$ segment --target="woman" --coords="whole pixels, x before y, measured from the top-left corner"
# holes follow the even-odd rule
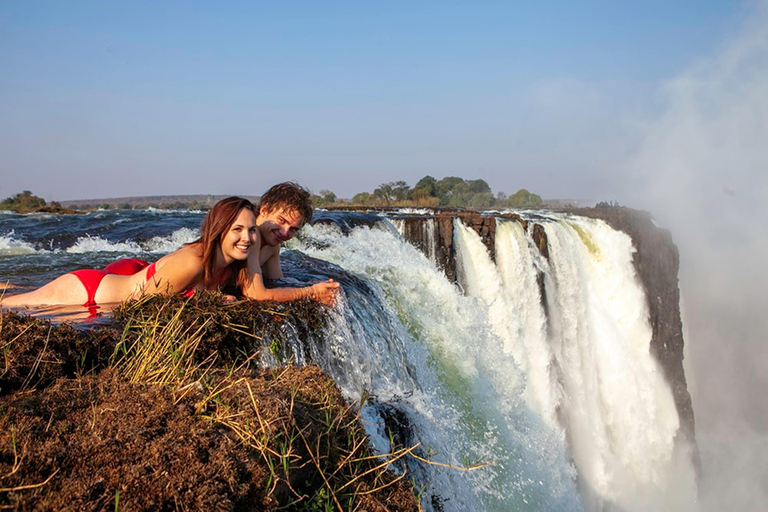
[[[202,224],[200,238],[163,257],[150,265],[138,260],[125,260],[109,266],[103,270],[81,270],[63,275],[38,289],[27,293],[2,297],[0,302],[3,306],[48,305],[70,305],[79,304],[91,308],[104,303],[114,303],[152,293],[177,293],[192,294],[196,288],[215,289],[228,284],[245,285],[248,275],[247,258],[257,238],[255,206],[248,200],[237,197],[230,197],[220,201],[210,210]]]

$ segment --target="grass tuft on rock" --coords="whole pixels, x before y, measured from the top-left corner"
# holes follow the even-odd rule
[[[388,471],[390,464],[410,453],[407,448],[384,456],[373,454],[358,417],[356,405],[347,404],[331,379],[315,366],[265,367],[264,361],[275,358],[275,344],[280,360],[291,362],[294,343],[304,343],[325,324],[325,307],[310,301],[282,304],[244,301],[224,304],[217,293],[200,293],[191,298],[153,296],[126,303],[115,311],[112,325],[86,331],[5,312],[0,317],[0,508],[74,510],[116,508],[127,510],[415,510],[419,509],[406,476]]]

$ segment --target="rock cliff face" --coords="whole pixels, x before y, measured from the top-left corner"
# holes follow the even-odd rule
[[[671,385],[681,424],[678,434],[678,441],[687,441],[694,449],[694,464],[698,469],[700,465],[696,451],[694,414],[683,368],[683,341],[678,282],[679,255],[669,231],[655,227],[649,213],[626,208],[586,208],[566,210],[570,213],[603,220],[615,229],[625,232],[633,239],[636,250],[633,263],[646,292],[652,329],[651,351],[661,366],[667,380]],[[437,213],[433,218],[413,217],[404,219],[404,237],[427,254],[431,254],[450,280],[456,281],[455,250],[453,244],[453,218],[460,218],[464,224],[478,232],[493,258],[497,217],[484,215],[478,212],[447,211]],[[543,257],[548,258],[548,244],[545,232],[541,225],[535,223],[529,232]],[[424,222],[435,222],[437,236],[427,237],[423,228]],[[504,214],[502,218],[518,220],[527,231],[528,223],[515,214]],[[543,279],[539,279],[539,286],[544,298]]]

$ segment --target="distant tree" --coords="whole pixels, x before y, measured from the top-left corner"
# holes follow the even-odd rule
[[[118,209],[124,210],[128,210],[132,209],[132,208],[131,204],[127,202],[124,202],[117,205]]]
[[[396,201],[403,201],[409,199],[411,194],[411,190],[405,181],[396,181],[394,182],[384,183],[374,190],[373,194],[377,201],[387,204]]]
[[[352,203],[358,205],[371,205],[371,194],[367,192],[362,192],[355,195],[352,199]]]
[[[412,195],[412,199],[416,201],[421,201],[434,196],[431,195],[428,189],[424,188],[414,188]]]
[[[46,206],[45,200],[35,195],[30,191],[26,190],[21,193],[15,195],[15,196],[7,198],[0,203],[0,210],[8,210],[20,212],[29,212]]]
[[[336,194],[330,190],[326,189],[320,190],[319,196],[320,195],[322,197],[324,202],[328,204],[336,202],[337,198]]]
[[[455,193],[454,188],[460,185],[466,185],[464,179],[457,177],[447,177],[440,180],[435,183],[435,194],[440,200],[440,204],[451,204],[451,198]]]
[[[435,185],[437,180],[431,176],[427,175],[417,182],[414,187],[412,196],[416,200],[416,191],[420,191],[418,195],[421,197],[433,196],[436,197]]]
[[[508,198],[507,197],[506,193],[499,191],[496,196],[496,199],[499,201],[504,201]]]
[[[412,191],[408,185],[405,181],[400,180],[391,183],[392,189],[392,193],[396,201],[402,201],[410,199]]]
[[[461,182],[456,183],[451,192],[449,199],[449,205],[456,207],[462,207],[467,205],[472,195],[467,182],[462,180]]]
[[[531,193],[525,189],[521,189],[507,199],[507,206],[516,207],[539,206],[543,202],[540,196]]]
[[[314,195],[312,196],[315,206],[325,206],[336,202],[336,195],[332,191],[325,189],[320,191],[319,195]]]
[[[391,183],[385,183],[374,189],[373,196],[375,199],[377,201],[384,204],[388,204],[394,199],[392,189]]]
[[[600,201],[602,202],[598,202],[595,206],[597,208],[623,208],[623,206],[617,201]]]
[[[481,179],[475,180],[470,180],[466,182],[469,187],[469,191],[476,194],[478,193],[483,194],[492,194],[491,188],[486,181]]]
[[[471,196],[467,204],[468,206],[481,208],[486,207],[484,208],[490,207],[494,205],[495,201],[493,194],[489,192],[485,193],[479,192]]]

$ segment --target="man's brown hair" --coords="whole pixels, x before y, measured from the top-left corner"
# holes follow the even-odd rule
[[[280,208],[289,211],[294,211],[298,213],[302,216],[301,227],[311,220],[314,208],[311,193],[305,188],[294,182],[285,182],[273,186],[265,193],[261,197],[257,209],[257,215],[263,208],[266,213],[270,213]]]

